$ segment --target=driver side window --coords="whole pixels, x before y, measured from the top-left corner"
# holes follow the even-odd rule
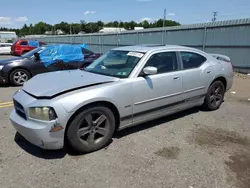
[[[92,55],[94,54],[94,53],[84,48],[82,48],[82,51],[85,57],[87,58]]]
[[[150,66],[156,67],[157,69],[157,74],[160,74],[174,71],[178,70],[178,65],[176,56],[176,52],[160,52],[162,53],[157,53],[151,56],[147,62],[145,66],[145,67]]]

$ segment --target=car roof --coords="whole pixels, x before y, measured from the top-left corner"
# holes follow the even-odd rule
[[[139,44],[141,45],[128,46],[118,47],[112,50],[127,51],[133,51],[145,53],[151,51],[162,50],[167,49],[171,49],[175,50],[180,49],[190,50],[194,50],[194,49],[189,47],[176,45],[170,45],[154,44]]]

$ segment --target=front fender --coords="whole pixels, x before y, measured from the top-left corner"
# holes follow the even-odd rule
[[[123,83],[115,84],[110,86],[98,87],[100,88],[79,91],[75,91],[67,94],[67,95],[63,97],[59,100],[60,102],[67,112],[72,113],[76,112],[79,109],[91,103],[98,102],[108,102],[113,104],[118,110],[121,117],[131,115],[132,113],[132,105],[133,101],[132,92],[132,86],[131,82],[125,82]]]

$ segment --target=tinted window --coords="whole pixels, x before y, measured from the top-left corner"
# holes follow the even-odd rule
[[[19,44],[22,45],[28,45],[28,42],[27,41],[23,41]]]
[[[82,50],[83,54],[89,56],[93,54],[94,53],[84,48],[82,48]]]
[[[31,52],[26,53],[23,55],[21,56],[23,57],[27,57],[25,58],[31,57],[35,54],[33,53],[37,53],[35,52],[40,53],[43,49],[44,51],[45,47],[37,47],[39,48],[34,48],[36,49],[29,51]]]
[[[183,68],[185,69],[196,68],[202,65],[206,60],[206,58],[198,54],[189,52],[180,52],[183,64]]]
[[[164,53],[159,53],[152,55],[146,64],[145,67],[148,66],[152,66],[157,68],[158,73],[164,73],[174,71],[178,69],[178,66],[176,57],[176,53],[174,52],[162,52]]]

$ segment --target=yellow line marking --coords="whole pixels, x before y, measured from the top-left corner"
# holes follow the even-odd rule
[[[0,101],[0,105],[2,105],[13,104],[13,102],[3,102],[1,103]]]
[[[1,106],[0,104],[0,108],[10,107],[14,105],[13,104],[9,104],[7,105],[3,105]]]

